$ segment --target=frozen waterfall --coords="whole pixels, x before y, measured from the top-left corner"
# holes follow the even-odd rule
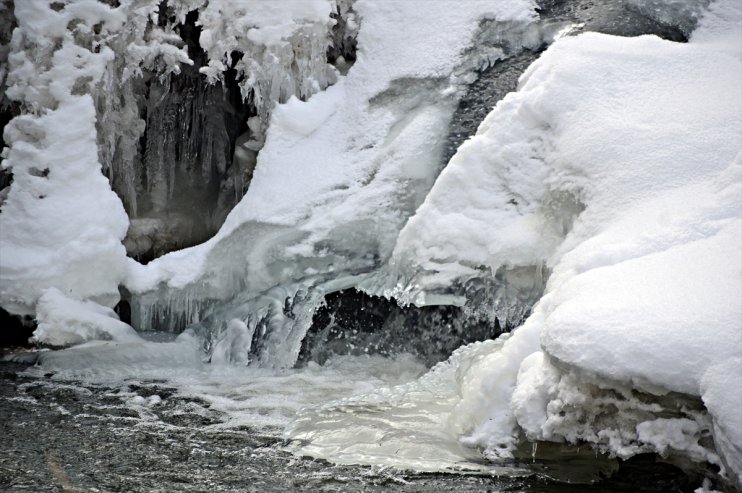
[[[617,460],[651,452],[721,487],[742,487],[742,391],[742,11],[738,0],[497,0],[392,2],[371,0],[119,0],[16,0],[0,7],[0,111],[4,125],[0,201],[0,303],[5,315],[35,319],[34,345],[53,349],[11,359],[35,361],[56,379],[111,383],[126,378],[163,379],[222,414],[225,429],[249,425],[286,439],[285,450],[342,464],[512,476],[533,474],[529,460],[594,460],[587,483],[611,472]],[[160,401],[137,401],[137,412]]]

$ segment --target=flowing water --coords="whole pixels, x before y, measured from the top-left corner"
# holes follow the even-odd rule
[[[559,450],[553,445],[541,444],[518,460],[496,465],[485,462],[475,450],[467,450],[452,437],[430,427],[447,403],[436,401],[446,390],[432,388],[444,379],[427,378],[428,392],[412,383],[427,368],[410,355],[402,355],[392,359],[379,356],[347,356],[331,358],[322,366],[312,362],[302,369],[274,370],[207,365],[200,368],[161,368],[126,365],[119,360],[95,371],[83,357],[57,364],[58,370],[9,362],[0,363],[0,434],[0,491],[534,491],[693,491],[691,478],[676,467],[658,461],[655,456],[641,456],[625,462],[597,456],[589,448]],[[356,453],[362,453],[365,441],[379,439],[378,447],[400,447],[372,458],[366,456],[366,467],[352,464],[357,457],[349,456],[348,464],[335,464],[307,455],[301,436],[309,419],[314,436],[330,441],[338,437],[328,431],[325,437],[319,413],[324,420],[346,420],[348,435],[356,436]],[[353,395],[394,393],[400,407],[365,405]]]

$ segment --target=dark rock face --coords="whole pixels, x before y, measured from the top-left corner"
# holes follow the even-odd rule
[[[35,329],[35,322],[29,317],[23,317],[12,315],[1,307],[0,309],[0,355],[6,349],[24,347],[30,347],[29,339]]]
[[[179,30],[194,65],[182,65],[180,74],[171,74],[162,79],[150,74],[145,76],[138,102],[142,119],[147,123],[140,141],[136,162],[140,163],[136,174],[135,201],[124,190],[131,185],[114,179],[113,187],[123,199],[133,223],[125,243],[128,253],[144,262],[168,252],[201,243],[213,235],[221,225],[226,215],[241,197],[247,185],[243,179],[244,170],[235,169],[232,165],[238,137],[247,131],[247,119],[257,114],[254,106],[244,101],[233,69],[226,70],[223,81],[211,85],[198,70],[207,63],[207,56],[197,42],[202,28],[197,25],[197,11],[189,14]],[[160,18],[168,18],[165,10]]]
[[[357,17],[352,4],[340,2],[338,6],[338,11],[330,15],[336,23],[331,31],[332,42],[327,53],[327,60],[329,64],[333,65],[344,75],[356,60],[357,44]]]
[[[450,306],[400,307],[396,301],[367,295],[353,289],[331,294],[325,298],[325,303],[315,314],[312,325],[303,342],[299,362],[313,361],[323,364],[331,354],[379,354],[389,356],[401,353],[412,353],[430,366],[445,359],[462,344],[494,338],[503,332],[497,319],[492,323],[481,321],[478,317],[468,315],[463,308]]]
[[[612,35],[628,37],[644,35],[654,35],[670,41],[681,42],[686,42],[690,33],[695,27],[697,19],[693,16],[672,23],[669,17],[663,22],[650,16],[650,7],[643,9],[625,0],[580,0],[576,1],[564,0],[539,0],[540,17],[556,21],[564,20],[581,24],[574,32],[598,32]],[[697,0],[697,12],[708,3],[704,0]]]

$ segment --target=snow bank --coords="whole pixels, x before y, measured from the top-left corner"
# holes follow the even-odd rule
[[[54,346],[65,346],[74,345],[93,340],[113,340],[121,342],[133,342],[141,340],[134,329],[120,320],[113,310],[90,301],[77,301],[66,296],[54,287],[45,290],[38,302],[36,308],[38,326],[33,335],[33,340],[39,343]]]
[[[519,91],[505,98],[481,125],[477,136],[462,146],[400,236],[393,256],[400,265],[414,265],[415,275],[397,289],[435,292],[458,280],[487,275],[503,268],[544,264],[552,271],[544,295],[525,324],[497,351],[471,367],[463,379],[455,424],[467,432],[465,442],[485,448],[492,457],[508,456],[521,426],[532,439],[587,440],[623,457],[649,448],[664,453],[680,450],[692,458],[720,462],[713,449],[704,446],[703,433],[710,427],[701,415],[675,405],[701,397],[713,419],[716,450],[736,475],[742,473],[739,467],[739,410],[723,403],[721,394],[739,400],[738,362],[742,352],[742,219],[742,162],[742,120],[739,4],[722,0],[712,7],[689,44],[676,44],[653,37],[621,38],[589,33],[558,41],[522,76]],[[611,401],[619,410],[610,423],[594,417],[566,424],[565,401],[582,413]],[[626,389],[655,397],[656,407],[633,403],[631,398],[603,394],[600,388]],[[666,421],[658,421],[658,414],[672,408],[674,415]],[[579,431],[578,424],[586,422],[588,430]]]

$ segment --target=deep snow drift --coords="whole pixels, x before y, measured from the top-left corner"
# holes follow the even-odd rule
[[[494,285],[484,302],[499,318],[527,321],[511,335],[465,347],[421,379],[400,387],[360,388],[361,395],[301,412],[286,436],[303,440],[301,451],[329,459],[436,470],[473,462],[473,457],[506,458],[518,453],[523,440],[592,443],[597,449],[623,457],[646,451],[717,464],[736,482],[742,482],[741,390],[742,358],[742,48],[742,7],[733,0],[706,2],[630,2],[637,8],[690,31],[701,11],[701,22],[686,45],[648,36],[625,38],[589,33],[563,38],[573,25],[539,23],[533,2],[369,2],[341,3],[345,25],[358,40],[357,61],[346,73],[327,64],[325,55],[332,36],[334,1],[290,2],[251,13],[228,2],[179,2],[174,21],[152,28],[159,2],[123,3],[114,9],[92,0],[69,1],[58,10],[41,0],[17,3],[7,95],[23,103],[24,113],[6,128],[6,166],[15,176],[0,217],[0,305],[16,314],[35,313],[40,323],[37,340],[53,343],[95,342],[42,356],[42,365],[78,374],[149,370],[169,374],[174,367],[200,367],[202,358],[214,364],[292,367],[315,309],[327,293],[351,287],[417,304],[467,304],[477,289]],[[210,60],[200,71],[212,80],[227,70],[232,50],[246,54],[238,61],[245,97],[254,98],[257,113],[249,126],[246,149],[259,152],[249,189],[215,237],[200,246],[166,255],[145,266],[125,257],[126,214],[99,169],[126,163],[103,160],[99,145],[131,123],[130,144],[139,138],[141,120],[127,101],[142,70],[165,76],[191,61],[173,29],[191,8],[200,10],[201,44]],[[557,39],[521,77],[519,89],[502,100],[447,164],[442,162],[448,129],[457,101],[478,70],[525,49],[536,50]],[[119,285],[131,293],[134,324],[139,330],[185,331],[174,342],[145,342],[107,308],[117,302]],[[122,106],[101,107],[101,97],[119,78]]]

